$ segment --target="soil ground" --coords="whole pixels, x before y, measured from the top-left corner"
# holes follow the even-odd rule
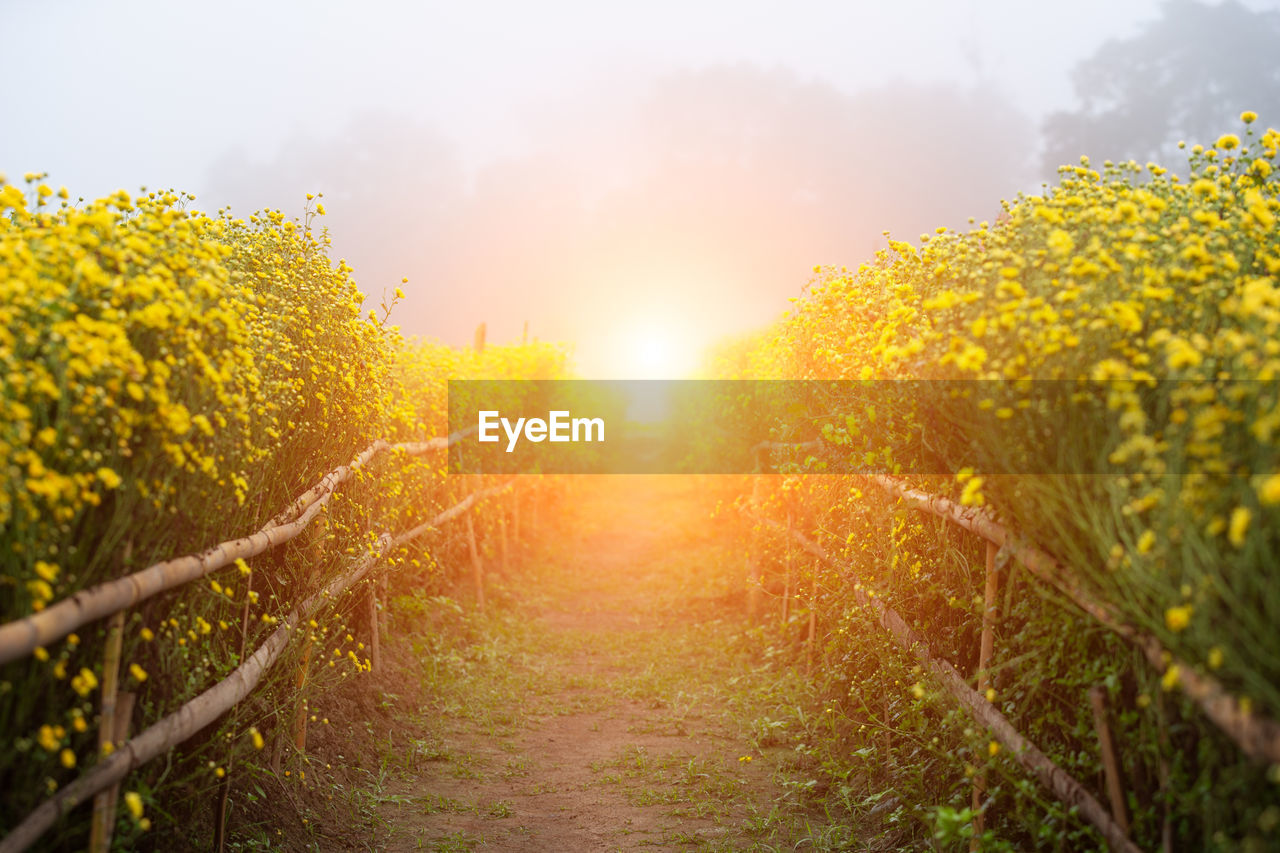
[[[350,768],[329,768],[334,790],[327,809],[309,811],[306,846],[412,850],[577,851],[770,849],[849,830],[805,809],[804,758],[771,734],[772,673],[748,654],[733,652],[749,627],[742,617],[741,556],[710,519],[715,497],[690,478],[631,478],[584,481],[553,521],[546,521],[507,579],[491,578],[488,615],[444,597],[400,601],[377,690],[364,699],[371,719],[333,727],[316,744],[316,756],[330,762],[339,749],[358,754],[352,739],[377,742],[379,759],[355,759]]]

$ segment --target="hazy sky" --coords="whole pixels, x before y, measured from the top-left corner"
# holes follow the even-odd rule
[[[965,217],[994,218],[1001,198],[1035,186],[1036,128],[1046,112],[1072,105],[1068,69],[1111,36],[1127,36],[1158,12],[1156,0],[892,2],[528,3],[19,2],[0,0],[6,72],[0,76],[0,172],[47,171],[76,195],[95,196],[118,188],[173,187],[197,192],[201,208],[272,206],[296,215],[306,190],[326,192],[336,253],[351,259],[362,288],[375,294],[410,275],[409,298],[398,314],[406,330],[462,343],[482,319],[498,341],[516,337],[526,319],[537,336],[573,341],[584,373],[616,375],[681,367],[710,339],[758,326],[785,309],[815,263],[858,264],[886,226],[909,238],[935,224],[963,225]]]

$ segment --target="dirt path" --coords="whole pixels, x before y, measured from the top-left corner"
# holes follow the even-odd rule
[[[556,527],[579,533],[536,552],[543,565],[522,572],[522,587],[504,594],[517,599],[505,624],[486,626],[487,634],[465,656],[443,657],[450,672],[435,674],[442,693],[417,719],[431,734],[409,745],[408,773],[386,783],[378,816],[391,828],[388,849],[567,851],[745,849],[765,830],[783,792],[772,779],[772,763],[746,740],[722,691],[726,661],[713,652],[701,657],[707,638],[742,628],[718,619],[716,563],[726,557],[706,534],[707,496],[687,483],[631,478],[630,483],[600,483],[575,503],[579,510]]]

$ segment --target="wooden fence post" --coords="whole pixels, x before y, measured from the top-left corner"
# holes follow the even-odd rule
[[[995,543],[985,540],[985,585],[983,603],[983,622],[978,669],[978,693],[984,696],[991,687],[990,666],[993,650],[994,637],[993,633],[998,611],[996,600],[998,595],[998,571],[996,565],[996,556],[999,550]],[[970,842],[970,850],[975,851],[979,849],[985,822],[984,815],[981,811],[983,797],[985,793],[985,773],[979,772],[974,776],[972,797],[973,823],[973,835]]]
[[[755,553],[749,536],[744,558],[744,584],[746,588],[746,596],[747,616],[750,621],[755,622],[759,611],[760,584],[756,569]]]
[[[368,617],[370,641],[370,659],[371,671],[377,672],[381,670],[380,645],[380,633],[377,591],[377,580],[371,577],[368,581]]]
[[[117,691],[113,742],[119,744],[127,741],[130,736],[131,718],[137,694],[129,691]],[[105,813],[103,820],[108,829],[106,840],[108,850],[110,845],[110,837],[115,824],[120,784],[117,782],[100,795],[107,798]],[[95,797],[95,817],[99,798]]]
[[[792,568],[791,535],[793,530],[792,515],[788,509],[786,529],[787,535],[786,545],[783,601],[781,621],[785,629],[790,613],[790,604],[792,581]]]
[[[302,754],[306,748],[308,704],[306,698],[306,688],[308,681],[309,666],[312,654],[314,643],[308,641],[303,649],[302,660],[297,671],[296,679],[297,695],[297,708],[295,716],[294,737],[294,744],[297,750]]]
[[[469,550],[473,568],[473,578],[477,600],[477,605],[482,614],[485,610],[485,603],[483,569],[482,561],[478,551],[471,512],[466,513],[466,524]]]
[[[814,659],[814,652],[816,633],[816,619],[817,585],[816,576],[811,579],[808,606],[809,611],[808,630],[806,640],[806,660],[805,673],[811,676]],[[816,574],[816,565],[814,569]]]
[[[117,699],[119,683],[118,679],[124,621],[124,611],[118,611],[109,618],[104,656],[98,743],[100,758],[109,754],[115,747]],[[111,791],[103,791],[95,796],[91,826],[89,849],[94,853],[102,853],[109,850],[114,827],[114,798]]]
[[[1104,770],[1106,784],[1113,818],[1127,838],[1130,832],[1125,805],[1119,762],[1108,721],[1106,691],[1104,687],[1096,684],[1089,692]]]
[[[505,507],[499,502],[498,507],[499,511],[498,516],[499,538],[501,568],[503,576],[508,576],[510,567],[509,558],[509,546]]]
[[[516,546],[519,547],[521,542],[521,530],[520,493],[516,490],[512,496],[512,535]]]

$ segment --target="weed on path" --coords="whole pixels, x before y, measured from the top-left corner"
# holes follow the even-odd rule
[[[848,827],[819,809],[803,744],[791,743],[789,710],[806,687],[791,667],[763,661],[732,590],[742,581],[733,571],[742,562],[708,522],[715,497],[688,480],[632,478],[583,482],[557,518],[543,529],[510,579],[494,579],[486,617],[451,599],[416,596],[394,602],[396,634],[389,657],[401,690],[390,706],[396,734],[381,740],[378,784],[359,793],[364,808],[347,812],[365,828],[347,828],[347,842],[381,849],[579,851],[840,849],[857,844]]]

